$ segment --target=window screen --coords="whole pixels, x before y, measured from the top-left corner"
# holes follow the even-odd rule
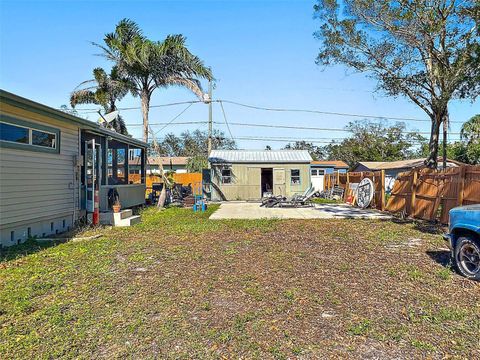
[[[294,185],[299,185],[300,183],[300,170],[298,169],[291,169],[291,184]]]
[[[222,183],[225,184],[230,184],[231,182],[232,172],[231,174],[231,169],[222,169]]]

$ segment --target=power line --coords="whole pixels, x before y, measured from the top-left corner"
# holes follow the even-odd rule
[[[227,119],[223,105],[223,104],[220,100],[220,104],[224,119],[226,125],[231,137],[234,142],[235,140],[233,136],[229,125]]]
[[[386,116],[369,115],[359,114],[346,113],[334,112],[330,112],[317,110],[299,109],[275,108],[271,108],[252,105],[245,104],[233,101],[225,100],[216,100],[243,107],[259,110],[281,112],[298,112],[319,114],[339,116],[356,117],[365,118],[382,119],[386,119],[404,121],[432,122],[430,121],[432,120],[413,118],[406,118]],[[450,123],[462,123],[464,122],[458,121],[450,121]]]
[[[173,125],[183,125],[202,124],[206,124],[209,122],[205,121],[187,121],[185,122],[177,122],[174,124],[173,124],[170,122],[154,123],[150,123],[149,126],[154,126]],[[129,127],[132,127],[143,126],[143,124],[128,124]]]
[[[256,140],[269,141],[292,142],[301,141],[310,142],[327,143],[329,144],[335,141],[341,141],[346,140],[351,138],[303,138],[281,137],[266,137],[246,136],[237,137],[237,139],[242,140]],[[409,142],[415,144],[422,144],[427,142],[414,141]],[[454,139],[449,139],[452,140]]]
[[[342,128],[332,128],[310,127],[297,126],[283,125],[272,125],[268,124],[250,123],[246,123],[230,122],[230,125],[235,126],[258,127],[291,129],[304,130],[327,131],[348,132],[352,131]],[[430,132],[406,131],[402,133],[411,134],[430,134]],[[459,132],[449,132],[449,134],[459,135]]]
[[[271,141],[276,142],[286,142],[305,141],[311,143],[317,143],[330,144],[335,141],[342,141],[350,138],[330,138],[326,137],[320,138],[303,138],[281,137],[269,137],[247,136],[237,136],[234,140],[255,141],[262,141],[267,142]],[[426,143],[426,142],[413,141],[412,144],[418,145]],[[166,139],[166,137],[158,138],[157,141]],[[452,141],[458,141],[458,139],[449,139]],[[339,145],[339,142],[335,143]],[[140,139],[142,138],[137,138]]]
[[[158,134],[160,132],[172,123],[184,113],[194,104],[190,103],[189,105],[178,114],[169,122],[166,124],[159,130],[154,133],[154,135]]]
[[[299,126],[283,125],[277,125],[253,123],[227,122],[229,123],[227,125],[235,126],[256,127],[260,127],[282,129],[304,130],[315,131],[347,132],[351,132],[352,131],[347,129],[341,128],[334,128],[312,127]],[[152,123],[148,125],[152,126],[173,125],[207,124],[207,121],[188,121],[186,122],[178,122],[174,124],[170,122],[166,123]],[[417,134],[430,135],[430,132],[410,131],[403,131],[404,134]],[[460,135],[460,132],[449,132],[448,135]],[[143,124],[128,124],[128,126],[139,126],[143,126]],[[225,125],[223,122],[212,122],[217,125]]]
[[[432,122],[428,119],[424,119],[403,117],[396,117],[380,115],[370,115],[353,113],[333,112],[307,109],[285,108],[275,108],[252,105],[224,99],[219,99],[212,102],[227,103],[242,107],[258,110],[277,112],[295,112],[327,115],[348,117],[365,118],[384,120],[410,121],[419,122]],[[204,103],[204,102],[200,100],[194,101],[187,101],[170,103],[154,105],[150,105],[150,108],[154,108],[174,106],[185,104],[189,104]],[[91,109],[76,109],[76,111],[88,113],[96,113],[98,109],[89,108]],[[119,111],[137,110],[142,108],[139,106],[137,107],[130,107],[118,108]],[[450,121],[450,123],[454,123],[463,124],[465,121]],[[63,109],[57,108],[61,110]]]
[[[154,108],[165,107],[181,105],[190,104],[200,103],[204,103],[204,102],[200,100],[195,100],[197,101],[186,101],[170,103],[154,105],[150,105],[149,108]],[[98,111],[98,108],[89,108],[85,109],[73,109],[78,112],[95,113]],[[141,109],[141,106],[137,106],[135,107],[128,107],[118,108],[116,109],[120,111],[137,110]],[[63,110],[65,109],[59,108],[55,108],[58,110]]]

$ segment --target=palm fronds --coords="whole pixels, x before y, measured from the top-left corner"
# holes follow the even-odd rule
[[[122,77],[118,67],[114,66],[111,70],[109,75],[103,68],[95,68],[93,71],[93,79],[85,81],[78,85],[71,94],[70,99],[70,103],[73,108],[80,104],[94,104],[102,106],[103,110],[108,113],[116,110],[116,102],[122,99],[131,90],[132,86],[126,78]],[[129,135],[125,123],[121,117],[111,123],[112,129],[122,134]],[[92,86],[84,86],[88,84]]]

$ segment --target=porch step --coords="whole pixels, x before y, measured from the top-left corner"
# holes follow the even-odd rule
[[[125,219],[129,217],[133,216],[133,211],[130,209],[124,209],[126,210],[121,210],[120,215],[121,219]]]
[[[137,224],[141,222],[141,216],[139,215],[131,216],[123,218],[121,217],[120,212],[119,214],[120,216],[115,216],[117,214],[114,214],[114,227],[115,226],[123,227],[130,226]]]
[[[100,223],[105,225],[120,226],[124,227],[134,225],[141,222],[141,215],[133,215],[132,209],[126,209],[118,213],[106,212],[100,213]]]

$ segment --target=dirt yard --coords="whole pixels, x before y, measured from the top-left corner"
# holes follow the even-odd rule
[[[387,220],[318,219],[312,220],[209,220],[214,205],[206,214],[194,214],[191,210],[171,209],[160,212],[150,209],[143,214],[143,223],[131,228],[101,230],[102,238],[40,247],[30,244],[5,252],[0,263],[0,359],[44,358],[256,358],[260,359],[315,358],[480,358],[480,285],[464,279],[452,272],[441,236],[417,224],[400,224]]]

